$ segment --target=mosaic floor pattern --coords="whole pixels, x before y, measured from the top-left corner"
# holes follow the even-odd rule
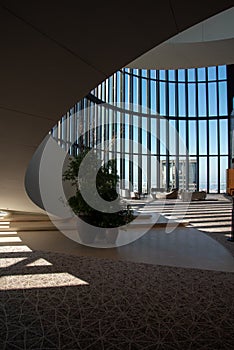
[[[53,349],[130,350],[143,349],[147,350],[204,349],[232,349],[234,342],[234,274],[230,273],[141,264],[86,257],[69,256],[64,254],[48,253],[20,249],[16,246],[11,249],[1,250],[0,259],[0,350],[31,349]]]

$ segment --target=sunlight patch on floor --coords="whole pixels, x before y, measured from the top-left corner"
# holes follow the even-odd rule
[[[17,253],[28,252],[32,252],[32,251],[29,247],[25,245],[21,245],[13,246],[8,245],[6,246],[0,246],[0,253]]]
[[[27,266],[50,266],[53,264],[48,261],[42,258],[39,259],[26,265]]]
[[[6,268],[14,265],[22,261],[28,259],[25,257],[21,257],[23,258],[0,258],[0,268]]]
[[[28,246],[23,244],[21,238],[17,235],[17,231],[1,231],[9,227],[10,222],[6,222],[1,221],[0,226],[0,254],[3,254],[0,258],[0,267],[3,274],[0,278],[0,290],[19,290],[38,288],[61,287],[68,286],[89,285],[86,281],[76,277],[67,272],[52,272],[53,264],[43,258],[34,258],[30,255],[22,257],[17,256],[18,254],[33,252]],[[48,270],[43,273],[38,272],[42,272],[36,269],[34,274],[28,274],[27,271],[31,272],[30,268],[35,267],[42,268],[48,266],[50,270],[48,273]],[[5,257],[7,253],[12,253],[12,257]],[[10,266],[10,272],[8,269]]]
[[[0,235],[17,235],[17,231],[0,231]]]
[[[9,243],[18,242],[22,242],[22,239],[21,241],[20,237],[15,236],[13,237],[0,237],[0,243]]]
[[[0,279],[0,290],[9,290],[24,289],[41,288],[62,287],[69,286],[88,285],[88,283],[76,277],[75,277],[68,273],[60,272],[62,273],[54,273],[36,274],[18,275],[2,276]]]

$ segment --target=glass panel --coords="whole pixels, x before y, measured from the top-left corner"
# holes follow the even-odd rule
[[[147,81],[146,79],[142,79],[142,106],[144,111],[147,106]]]
[[[142,70],[138,69],[133,69],[133,75],[136,75],[138,77],[140,75],[140,71]]]
[[[161,119],[160,122],[160,154],[165,155],[166,153],[166,121],[165,119]]]
[[[178,86],[178,99],[179,115],[180,117],[184,117],[186,116],[185,101],[185,84],[183,83],[179,83]]]
[[[181,155],[185,155],[186,153],[186,121],[182,121],[184,120],[180,121],[179,122],[179,137],[180,135],[179,142],[179,154]]]
[[[197,143],[196,136],[196,121],[189,121],[189,154],[191,155],[195,155],[196,153],[196,147]]]
[[[228,132],[228,121],[226,120],[221,120],[219,121],[220,125],[220,143],[219,141],[220,149],[220,154],[228,154],[228,136],[227,138]]]
[[[206,85],[203,83],[199,83],[198,86],[198,112],[199,116],[206,116]]]
[[[188,80],[189,82],[194,81],[195,81],[195,69],[188,69]]]
[[[136,153],[138,152],[138,118],[137,116],[133,116],[133,152]]]
[[[125,166],[125,172],[124,176],[125,182],[125,187],[126,189],[130,189],[131,187],[129,183],[129,159],[127,155],[125,155],[125,160],[124,158]]]
[[[121,113],[117,112],[117,152],[120,152],[120,142],[122,135],[121,137],[120,122],[120,114]]]
[[[199,154],[202,155],[206,155],[207,153],[207,121],[203,120],[199,120]]]
[[[142,156],[142,190],[143,192],[147,192],[147,156]]]
[[[166,188],[166,157],[164,156],[165,157],[160,157],[160,187],[165,188]]]
[[[147,77],[147,72],[149,72],[145,69],[142,69],[142,77]]]
[[[170,155],[176,155],[176,135],[177,133],[175,127],[175,121],[172,121],[172,119],[169,123],[169,151]]]
[[[150,135],[151,127],[151,118],[147,118],[147,146],[149,150],[150,153],[151,147],[151,139]]]
[[[120,88],[121,82],[120,84],[121,79],[121,75],[123,75],[119,72],[117,72],[116,75],[117,75],[116,80],[116,90],[117,98],[117,102],[121,102],[121,95]]]
[[[157,142],[156,135],[156,124],[157,126],[156,120],[157,119],[153,118],[151,120],[151,150],[152,154],[156,154],[156,146]]]
[[[207,158],[205,157],[200,157],[199,160],[199,190],[202,190],[207,191]]]
[[[169,166],[169,187],[171,188],[175,188],[176,186],[176,164],[175,159],[174,157],[170,157]]]
[[[120,159],[121,158],[117,157],[117,173],[120,178]],[[119,186],[118,187],[119,189]]]
[[[138,189],[138,155],[133,155],[133,191],[137,191]]]
[[[178,81],[185,81],[185,70],[183,69],[179,69],[178,72]]]
[[[111,77],[107,80],[108,96],[108,101],[109,103],[113,103],[113,76]]]
[[[175,116],[175,83],[169,83],[169,115],[171,116]]]
[[[222,193],[226,193],[226,169],[228,169],[228,158],[227,156],[225,157],[220,157],[220,192]]]
[[[129,103],[129,75],[127,74],[125,74],[125,92],[124,90],[125,102],[128,103]]]
[[[189,186],[189,191],[194,191],[196,190],[197,172],[197,163],[196,158],[193,157],[189,157],[189,182],[188,180]]]
[[[168,70],[168,80],[171,81],[175,81],[175,71],[173,70]]]
[[[217,155],[218,151],[218,144],[217,127],[217,120],[210,120],[209,123],[209,154],[213,155]]]
[[[208,85],[208,89],[209,107],[209,116],[217,116],[217,92],[216,83],[209,83]]]
[[[161,80],[165,80],[165,70],[160,70],[159,73],[159,79]]]
[[[166,102],[165,93],[166,83],[162,82],[160,82],[160,115],[165,116],[166,114]]]
[[[225,82],[219,82],[219,115],[222,116],[227,116],[228,113],[227,108],[227,83]]]
[[[151,81],[150,85],[151,87],[151,113],[154,113],[154,115],[157,111],[156,110],[156,81]]]
[[[216,67],[208,67],[208,80],[216,80]]]
[[[218,158],[216,157],[210,157],[209,161],[210,179],[210,187],[209,192],[213,193],[217,193],[218,189]]]
[[[150,70],[150,75],[151,79],[156,79],[156,70]]]
[[[127,115],[125,115],[125,152],[129,152],[129,116]]]
[[[151,187],[157,187],[157,160],[155,156],[151,156]]]
[[[224,64],[223,66],[219,66],[218,69],[218,79],[225,79],[227,78],[226,73],[226,67]]]
[[[193,117],[196,116],[196,104],[195,99],[196,95],[195,84],[188,84],[188,113],[189,117]]]
[[[102,93],[101,98],[103,101],[106,101],[106,87],[105,89],[106,85],[106,82],[103,82],[102,85],[102,90],[101,88]]]
[[[135,77],[133,77],[133,93],[132,91],[133,99],[133,104],[138,105],[138,97],[139,89],[138,91],[139,87],[139,78]],[[135,111],[135,107],[134,105],[134,109]]]
[[[102,99],[102,85],[101,83],[98,87],[98,98],[101,99]]]
[[[112,144],[111,140],[112,142],[113,128],[113,121],[112,123],[113,117],[113,111],[110,111],[109,115],[108,116],[109,124],[107,124],[107,128],[109,129],[109,141],[110,139],[109,147],[110,152],[112,149]]]
[[[186,189],[186,161],[184,157],[180,157],[179,160],[179,167],[178,171],[179,175],[179,189],[184,190]]]
[[[198,81],[205,81],[206,79],[206,77],[205,68],[199,68],[197,69],[198,75]]]
[[[142,150],[143,153],[146,153],[147,152],[146,147],[147,149],[147,119],[148,118],[144,117],[142,119],[142,145],[144,146]]]

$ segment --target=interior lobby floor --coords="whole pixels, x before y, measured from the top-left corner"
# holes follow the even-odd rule
[[[151,264],[195,268],[210,270],[234,272],[234,259],[231,254],[221,245],[216,241],[193,228],[178,228],[171,233],[165,235],[165,231],[162,227],[161,229],[152,229],[142,237],[134,242],[124,246],[115,248],[92,248],[72,241],[58,231],[31,231],[19,232],[17,236],[20,240],[17,242],[11,242],[12,236],[9,240],[16,249],[22,245],[28,246],[32,250],[36,250],[69,254],[80,256],[87,256],[101,258],[108,258],[116,260],[132,261],[139,263],[147,263]]]
[[[4,250],[8,243],[16,249],[24,245],[33,250],[62,253],[83,256],[89,256],[103,258],[161,265],[234,272],[234,259],[232,255],[233,243],[226,240],[230,236],[231,216],[231,202],[223,200],[196,202],[190,203],[172,200],[166,201],[153,201],[144,205],[133,202],[132,206],[140,213],[151,215],[153,218],[140,220],[138,225],[143,225],[148,221],[152,221],[152,228],[140,238],[129,244],[112,248],[95,248],[80,244],[68,238],[57,229],[46,215],[13,213],[0,221],[0,251]],[[176,225],[170,229],[168,223]],[[140,229],[135,225],[134,232]],[[159,218],[154,216],[158,213]]]
[[[232,242],[228,242],[228,250],[225,246],[227,235],[230,235],[230,223],[231,203],[225,200],[217,202],[191,203],[168,203],[153,202],[145,209],[136,203],[138,209],[148,213],[159,210],[162,217],[161,222],[138,240],[125,246],[109,249],[98,249],[85,246],[72,241],[66,237],[53,226],[45,215],[15,213],[0,220],[0,331],[0,349],[89,349],[93,350],[106,349],[132,350],[139,349],[213,349],[231,349],[234,343],[234,305],[233,301],[234,285],[234,259],[232,255]],[[166,222],[171,219],[181,223],[174,231],[166,233]],[[212,236],[212,230],[208,232],[202,230],[210,227],[213,219],[215,234],[223,238],[221,244]],[[219,217],[224,219],[220,221],[220,233],[217,229]],[[201,212],[206,219],[200,221]]]

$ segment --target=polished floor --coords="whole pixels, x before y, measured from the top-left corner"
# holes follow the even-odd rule
[[[81,256],[89,256],[151,264],[221,271],[234,272],[234,255],[233,242],[226,241],[230,233],[232,204],[223,197],[218,199],[212,195],[207,201],[186,203],[179,200],[157,201],[147,203],[132,202],[133,207],[139,212],[147,216],[141,220],[139,225],[144,225],[147,221],[151,221],[151,229],[137,240],[129,244],[108,249],[101,248],[99,249],[80,244],[69,239],[54,226],[46,215],[34,214],[27,214],[15,212],[0,220],[0,250],[4,250],[8,246],[13,246],[18,249],[25,245],[32,250],[63,253]],[[140,230],[135,224],[134,231]]]

